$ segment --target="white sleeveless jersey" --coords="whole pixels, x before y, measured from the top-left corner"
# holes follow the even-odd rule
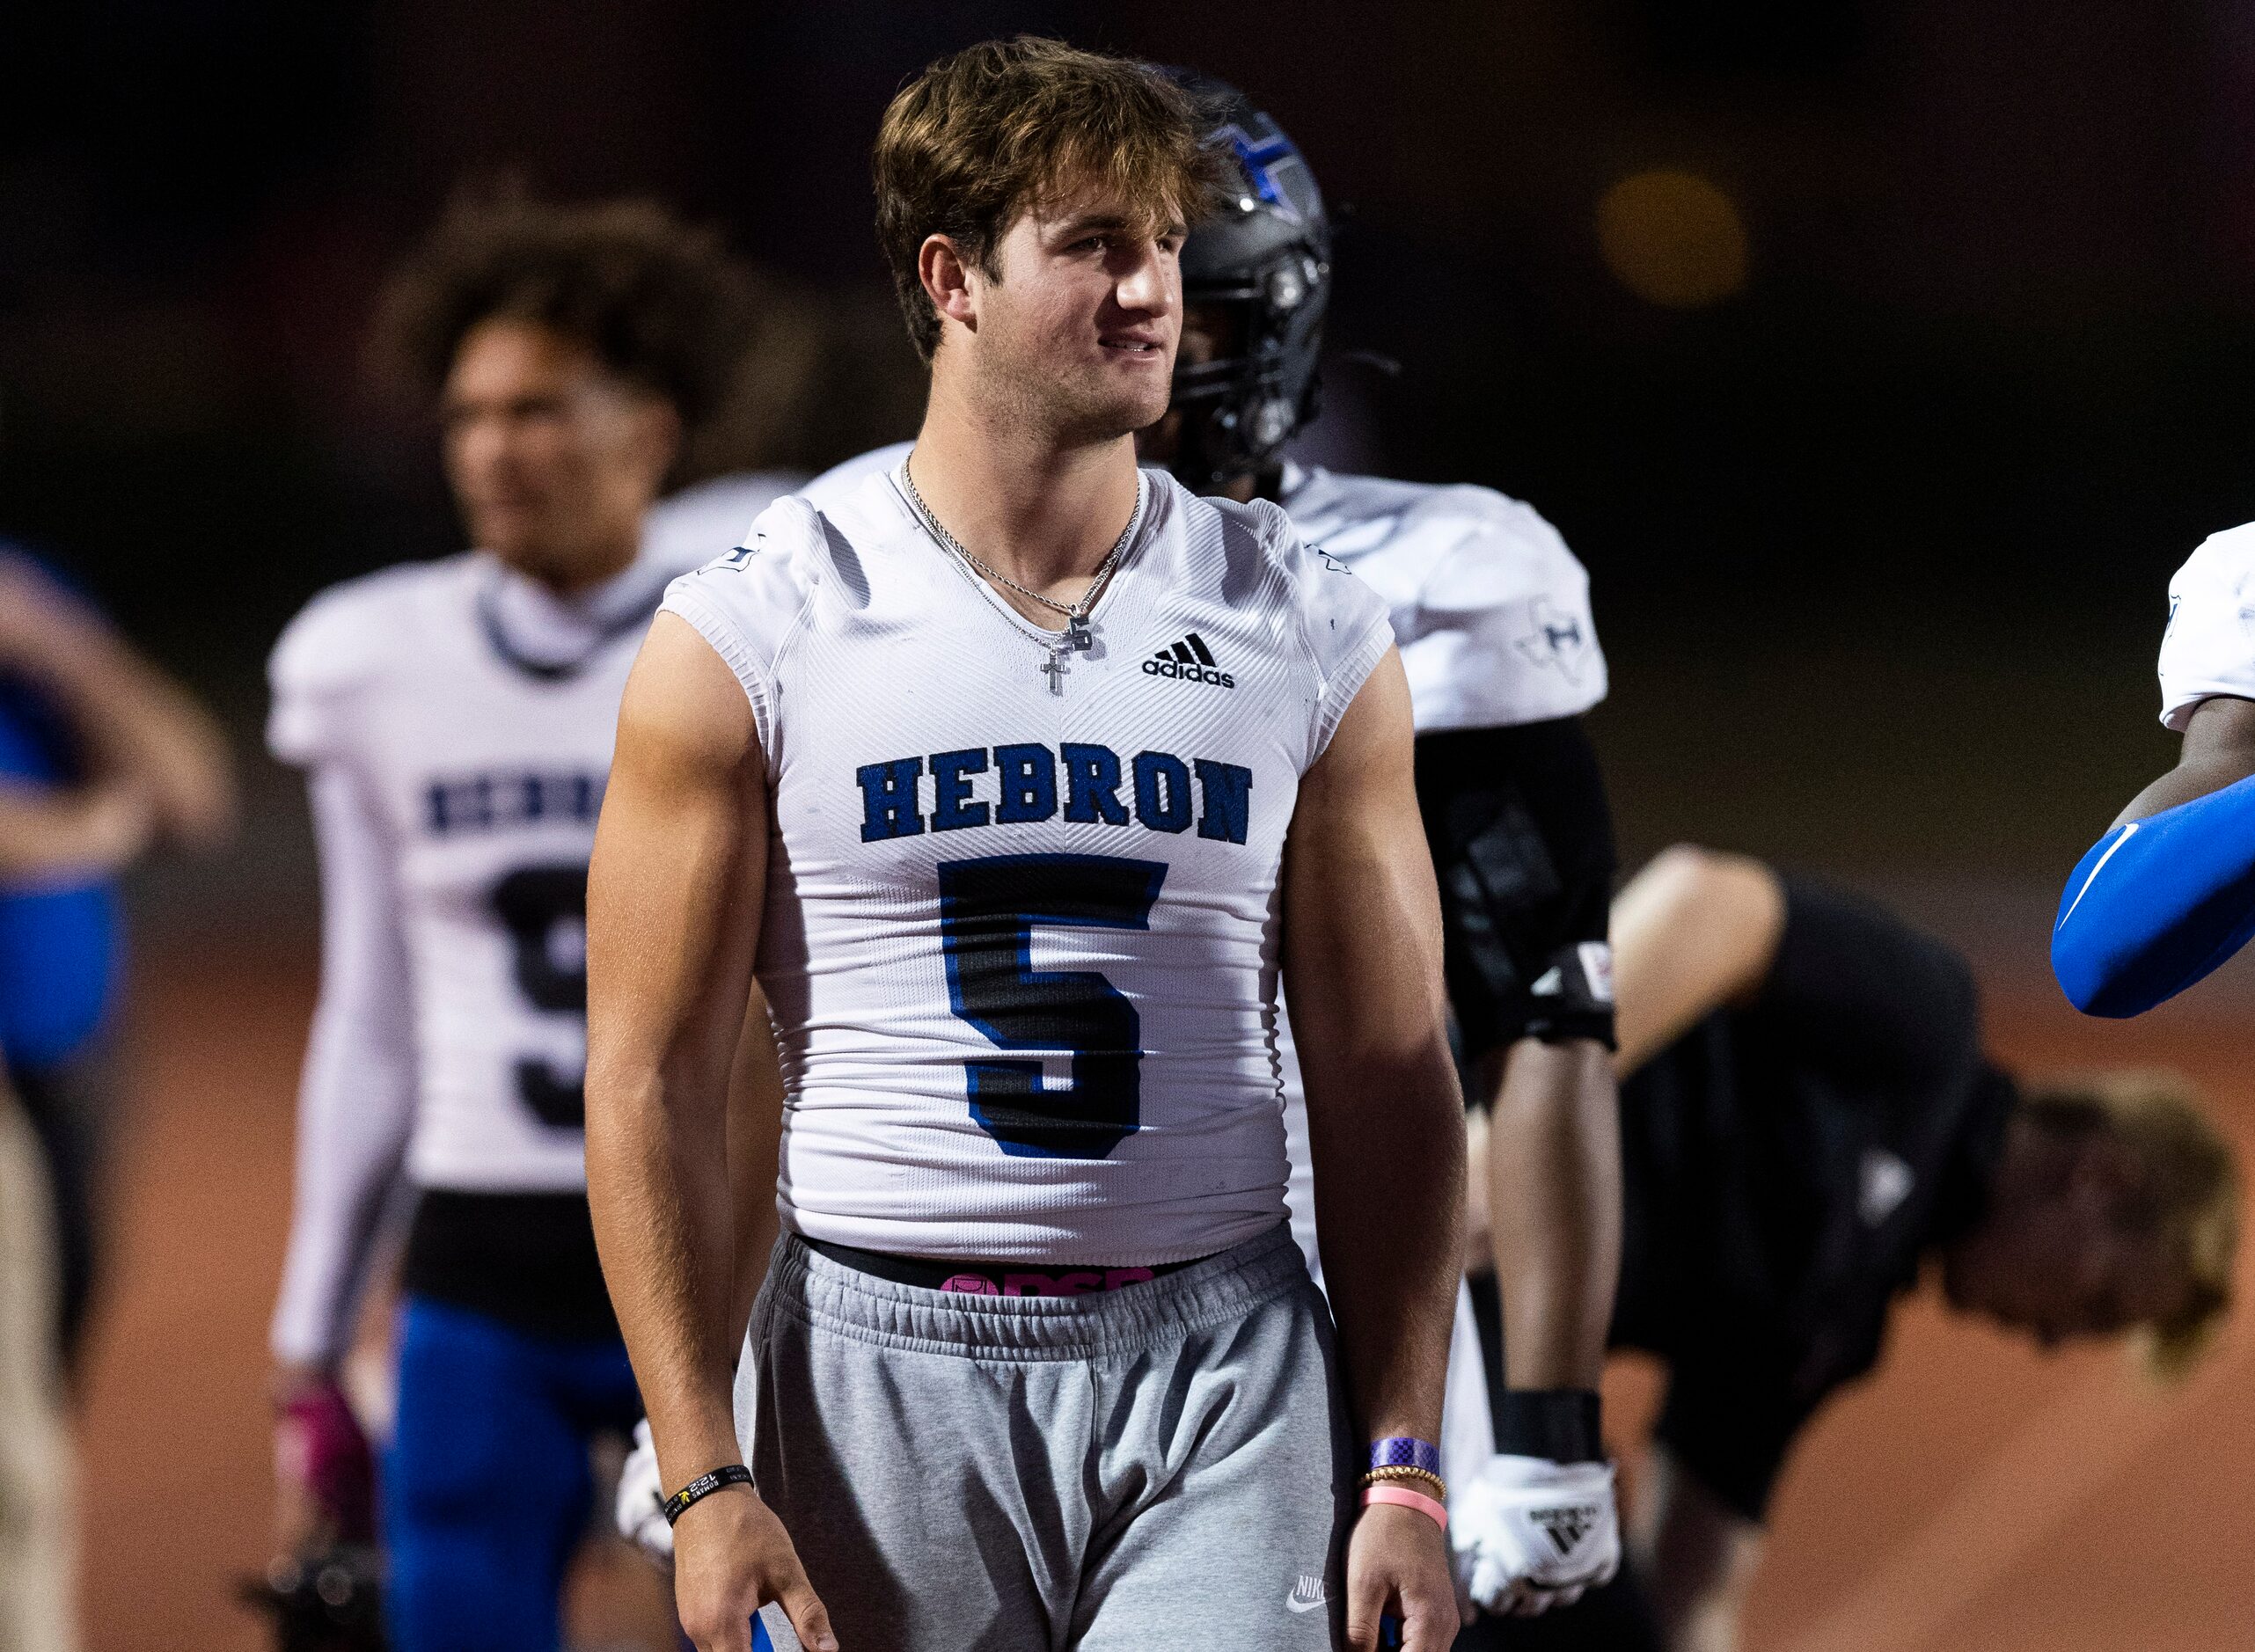
[[[750,698],[770,767],[773,825],[759,973],[779,1027],[789,1100],[778,1198],[785,1225],[806,1236],[896,1253],[1146,1265],[1205,1254],[1258,1234],[1283,1218],[1285,1158],[1271,1029],[1280,855],[1300,779],[1390,641],[1383,604],[1336,563],[1302,545],[1278,509],[1197,500],[1160,472],[1144,473],[1138,523],[1095,618],[1097,646],[1051,682],[1051,637],[1015,613],[926,530],[891,471],[772,507],[743,551],[675,583],[666,600],[732,667]]]
[[[2173,576],[2169,586],[2169,618],[2158,662],[2163,725],[2182,733],[2199,701],[2221,695],[2255,700],[2255,523],[2215,534],[2201,544]]]
[[[1280,503],[1299,537],[1348,566],[1385,603],[1409,680],[1418,732],[1512,726],[1582,713],[1602,701],[1607,690],[1607,667],[1592,616],[1587,574],[1554,528],[1529,505],[1485,486],[1421,484],[1292,465],[1285,465]],[[873,450],[832,468],[801,490],[818,507],[846,495],[869,476],[894,470],[912,449],[905,442]]]
[[[1412,483],[1286,465],[1281,504],[1299,536],[1348,566],[1383,603],[1409,677],[1418,731],[1513,726],[1585,713],[1602,700],[1609,684],[1592,612],[1587,574],[1552,526],[1530,506],[1487,487]],[[1312,1173],[1307,1145],[1304,1093],[1288,1019],[1280,1015],[1278,1032],[1292,1168],[1289,1195],[1295,1232],[1314,1261]],[[818,506],[846,497],[872,477],[895,469],[911,449],[902,442],[846,461],[802,490]]]
[[[604,593],[616,612],[597,624],[597,643],[575,669],[564,651],[543,656],[510,640],[539,635],[541,606],[560,606],[481,553],[384,571],[326,591],[293,621],[274,652],[269,745],[285,762],[348,775],[372,815],[388,857],[409,978],[416,1085],[406,1169],[419,1185],[474,1190],[567,1190],[584,1186],[581,1083],[584,1062],[584,903],[586,872],[626,676],[663,587],[681,565],[643,560]]]

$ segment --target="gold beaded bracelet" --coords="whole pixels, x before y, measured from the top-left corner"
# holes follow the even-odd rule
[[[1437,1473],[1423,1468],[1406,1465],[1391,1465],[1372,1469],[1362,1476],[1360,1484],[1363,1488],[1390,1481],[1409,1481],[1421,1482],[1431,1488],[1431,1495],[1445,1502],[1447,1495],[1446,1483]]]

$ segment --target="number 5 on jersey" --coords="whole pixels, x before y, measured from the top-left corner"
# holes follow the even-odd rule
[[[941,862],[936,866],[951,1009],[1001,1049],[1072,1052],[1071,1083],[1061,1088],[1045,1087],[1041,1060],[980,1059],[965,1062],[971,1115],[1008,1154],[1102,1159],[1139,1126],[1140,1021],[1134,1005],[1099,972],[1034,970],[1029,952],[1033,925],[1145,930],[1167,873],[1163,863],[1080,854],[1025,854]]]

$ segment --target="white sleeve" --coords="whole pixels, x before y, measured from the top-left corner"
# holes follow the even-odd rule
[[[2169,586],[2170,616],[2160,652],[2158,669],[2163,701],[2161,721],[2181,733],[2200,701],[2220,695],[2255,699],[2255,523],[2214,535],[2201,545],[2173,576]]]
[[[267,732],[268,748],[280,761],[309,770],[347,756],[355,738],[358,705],[400,639],[399,596],[417,572],[412,567],[391,570],[333,587],[314,597],[285,627],[267,662],[271,700]]]
[[[1588,575],[1551,523],[1524,502],[1497,499],[1481,523],[1432,567],[1417,591],[1415,635],[1402,636],[1405,662],[1417,701],[1419,729],[1509,727],[1585,713],[1605,698],[1609,684],[1591,607]]]
[[[660,609],[688,622],[730,667],[750,702],[759,740],[772,759],[778,752],[774,723],[776,669],[780,660],[804,624],[821,582],[829,543],[822,519],[808,501],[794,494],[779,501],[758,516],[743,545],[728,555],[671,581]]]
[[[340,1357],[349,1344],[390,1197],[397,1187],[414,1115],[415,1075],[407,961],[397,916],[392,844],[360,782],[340,766],[326,764],[313,772],[310,790],[320,854],[323,939],[320,988],[300,1085],[292,1226],[270,1337],[274,1355],[283,1360],[325,1364]]]

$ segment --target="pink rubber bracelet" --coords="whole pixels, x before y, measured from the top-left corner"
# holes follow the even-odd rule
[[[1446,1531],[1449,1524],[1446,1505],[1425,1494],[1388,1482],[1372,1486],[1363,1492],[1361,1501],[1364,1507],[1381,1503],[1396,1505],[1414,1509],[1429,1516]]]

